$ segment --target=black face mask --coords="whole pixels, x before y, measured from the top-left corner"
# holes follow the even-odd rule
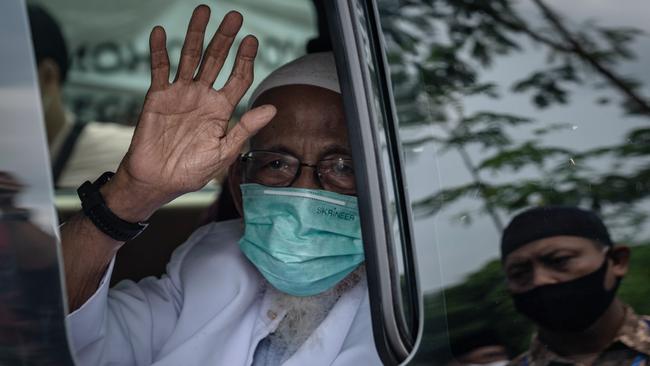
[[[566,282],[540,286],[526,292],[512,295],[515,307],[520,312],[545,329],[558,332],[577,332],[585,330],[594,323],[607,309],[614,299],[620,280],[616,284],[611,290],[607,290],[603,287],[608,267],[607,257],[599,269],[582,277]]]

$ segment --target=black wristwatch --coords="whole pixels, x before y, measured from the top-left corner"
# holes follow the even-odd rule
[[[149,224],[148,222],[140,222],[134,223],[126,221],[120,218],[111,211],[106,204],[99,190],[101,186],[108,182],[115,174],[111,172],[105,172],[93,183],[87,181],[80,186],[77,191],[79,196],[84,214],[92,221],[97,228],[110,237],[118,241],[128,241],[134,239],[146,229]]]

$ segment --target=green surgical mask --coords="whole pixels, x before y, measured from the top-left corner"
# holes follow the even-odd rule
[[[242,184],[241,188],[243,200],[245,228],[244,234],[239,243],[241,250],[258,269],[268,282],[281,291],[294,296],[312,296],[328,290],[348,275],[364,261],[360,224],[356,197],[344,195],[322,190],[268,187],[257,184]]]

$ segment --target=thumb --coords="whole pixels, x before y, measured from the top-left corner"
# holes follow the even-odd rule
[[[244,143],[269,123],[276,114],[277,110],[273,105],[263,105],[250,110],[245,113],[240,120],[228,133],[224,138],[224,146],[229,156],[233,153],[236,154],[240,151]]]

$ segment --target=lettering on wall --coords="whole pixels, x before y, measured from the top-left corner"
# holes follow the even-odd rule
[[[133,124],[137,121],[140,110],[150,79],[148,46],[137,44],[133,41],[121,42],[108,40],[96,43],[82,43],[72,50],[72,65],[70,75],[64,91],[67,105],[76,116],[87,120]],[[256,80],[258,81],[270,71],[304,53],[305,43],[273,36],[260,39],[261,48],[256,61]],[[167,42],[171,65],[171,76],[175,73],[183,41],[183,38],[170,38]]]

